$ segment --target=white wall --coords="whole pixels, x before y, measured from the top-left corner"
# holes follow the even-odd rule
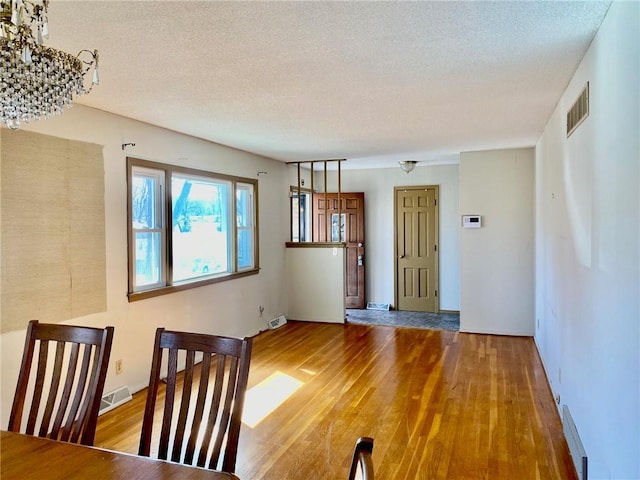
[[[345,323],[345,290],[346,280],[345,249],[336,247],[293,247],[286,250],[286,268],[287,280],[286,284],[288,295],[287,318],[296,320],[335,323]]]
[[[394,187],[399,186],[426,185],[439,185],[439,234],[440,256],[439,261],[440,309],[460,311],[458,199],[458,165],[441,165],[439,166],[418,166],[409,174],[403,172],[399,166],[392,168],[342,171],[342,192],[365,192],[365,240],[366,292],[366,301],[394,304]],[[328,182],[330,187],[336,184],[335,173],[330,171]]]
[[[535,337],[552,389],[570,409],[588,456],[590,479],[640,479],[640,241],[640,144],[640,20],[640,3],[614,2],[601,27],[542,134],[536,149],[536,316],[538,323]],[[567,140],[565,132],[566,113],[588,80],[590,84],[590,115]]]
[[[31,124],[28,130],[65,138],[104,145],[107,282],[107,312],[71,319],[67,323],[97,326],[114,325],[115,333],[110,366],[105,391],[126,383],[135,391],[147,385],[154,334],[156,327],[238,336],[251,335],[266,327],[266,321],[284,312],[286,305],[284,244],[289,234],[288,217],[282,213],[288,210],[288,183],[287,169],[283,163],[267,159],[132,120],[76,105],[59,117]],[[267,175],[259,175],[260,274],[131,303],[127,299],[126,155],[252,178],[256,178],[257,171],[268,171]],[[6,428],[24,341],[25,330],[1,334],[1,426]],[[115,377],[113,365],[116,359],[123,359],[124,373]],[[122,151],[121,143],[134,142],[136,146]],[[265,310],[261,319],[258,305],[264,305]],[[46,302],[46,297],[35,301]]]
[[[482,229],[461,229],[460,235],[461,293],[461,306],[460,331],[468,332],[531,336],[534,332],[534,249],[533,245],[534,227],[534,149],[517,149],[462,153],[460,163],[460,215],[475,214],[481,215]]]

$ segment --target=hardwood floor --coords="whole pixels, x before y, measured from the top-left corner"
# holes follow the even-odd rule
[[[250,388],[279,372],[303,383],[288,399],[254,427],[242,426],[236,473],[242,480],[346,480],[355,439],[360,436],[375,437],[373,456],[377,480],[426,479],[577,479],[562,432],[560,420],[532,339],[401,328],[291,322],[276,330],[255,337],[249,383]],[[95,446],[136,454],[146,391],[134,395],[134,400],[100,417]],[[267,405],[270,395],[262,392],[257,406]],[[289,384],[273,381],[278,387]]]

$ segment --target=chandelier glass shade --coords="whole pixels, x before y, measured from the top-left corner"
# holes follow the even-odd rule
[[[0,100],[1,118],[8,128],[17,129],[24,123],[59,114],[66,108],[72,105],[73,96],[89,93],[94,85],[99,84],[98,69],[98,51],[81,50],[76,56],[43,45],[43,39],[48,38],[48,0],[0,0],[1,5],[0,30]],[[92,82],[87,90],[84,86],[84,76],[93,69]]]

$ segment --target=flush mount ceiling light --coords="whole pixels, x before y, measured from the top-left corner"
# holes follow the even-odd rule
[[[407,173],[411,172],[415,167],[418,162],[416,161],[406,160],[408,161],[400,161],[398,162],[402,169],[404,171]]]
[[[98,51],[82,50],[76,56],[42,45],[43,39],[48,38],[48,19],[47,15],[49,0],[1,0],[0,29],[0,107],[1,119],[9,128],[16,129],[23,123],[59,114],[66,108],[72,105],[73,94],[80,95],[89,93],[94,85],[99,84],[98,71]],[[92,83],[87,90],[84,86],[84,77],[93,68]]]

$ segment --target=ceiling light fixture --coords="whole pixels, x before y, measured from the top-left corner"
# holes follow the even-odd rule
[[[407,173],[411,172],[415,167],[418,162],[416,161],[407,160],[405,161],[400,161],[398,162],[402,169],[404,171]]]
[[[82,50],[76,56],[42,45],[43,39],[48,38],[48,20],[47,13],[49,0],[1,0],[0,29],[0,105],[1,120],[10,128],[17,129],[23,123],[59,114],[66,108],[72,105],[73,94],[80,95],[89,93],[94,85],[99,84],[98,69],[98,51]],[[87,90],[84,86],[84,76],[93,68],[92,83]],[[83,55],[87,60],[80,59]]]

